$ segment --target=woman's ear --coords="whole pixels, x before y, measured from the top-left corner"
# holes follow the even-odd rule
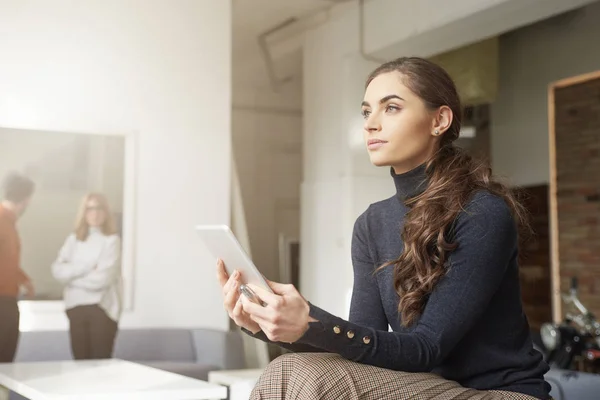
[[[434,121],[432,129],[432,135],[437,136],[441,135],[448,130],[452,123],[453,119],[453,113],[451,109],[447,106],[441,106],[436,112]]]

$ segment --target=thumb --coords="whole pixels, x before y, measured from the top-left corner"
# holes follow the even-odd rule
[[[275,282],[273,281],[267,280],[267,282],[275,294],[281,295],[290,293],[290,291],[293,291],[293,285],[284,284]]]

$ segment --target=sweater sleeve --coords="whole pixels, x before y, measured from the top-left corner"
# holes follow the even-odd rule
[[[269,339],[263,331],[260,331],[255,334],[249,331],[244,328],[241,328],[242,331],[252,337],[260,340],[264,342],[269,343],[275,344],[281,347],[296,353],[311,352],[328,352],[328,351],[314,346],[297,342],[295,343],[274,342]]]
[[[118,236],[114,235],[107,239],[106,245],[100,254],[95,267],[92,271],[71,281],[69,285],[76,287],[94,291],[104,290],[108,286],[112,284],[121,272],[120,263],[120,240]]]
[[[351,247],[352,251],[352,259],[354,279],[349,318],[350,322],[354,323],[361,326],[370,327],[376,330],[384,331],[388,331],[388,321],[385,314],[375,273],[375,263],[373,263],[368,242],[367,214],[363,213],[356,221],[354,227]]]
[[[51,267],[52,273],[55,279],[63,284],[67,284],[73,280],[89,272],[94,268],[94,264],[82,262],[81,261],[77,262],[72,260],[73,248],[76,243],[76,239],[74,235],[70,235],[66,240],[60,250],[57,258]]]
[[[4,281],[9,280],[9,277],[15,275],[17,285],[21,285],[31,280],[29,277],[20,266],[19,253],[12,248],[16,234],[10,232],[16,232],[13,224],[0,216],[0,275]],[[16,267],[16,271],[12,270]]]
[[[430,371],[441,363],[482,314],[502,281],[510,260],[516,256],[517,238],[516,226],[507,206],[502,199],[490,195],[471,202],[457,219],[454,232],[458,247],[449,257],[449,271],[432,292],[422,315],[414,328],[408,332],[389,332],[346,321],[311,305],[309,314],[320,322],[309,323],[309,329],[299,342],[337,353],[350,360],[385,368],[410,372]]]

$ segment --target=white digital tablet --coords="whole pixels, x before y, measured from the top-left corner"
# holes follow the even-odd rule
[[[195,229],[208,251],[213,257],[222,259],[229,276],[236,270],[240,271],[242,275],[242,283],[255,285],[271,292],[273,292],[262,275],[254,264],[233,233],[227,225],[198,225]]]

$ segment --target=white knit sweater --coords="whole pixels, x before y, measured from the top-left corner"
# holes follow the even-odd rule
[[[64,301],[66,309],[82,305],[99,305],[113,321],[118,321],[122,311],[122,287],[120,238],[116,235],[107,236],[96,228],[91,228],[88,237],[85,241],[79,241],[74,234],[69,235],[61,249],[57,259],[52,266],[52,273],[57,280],[65,285],[64,294]]]

